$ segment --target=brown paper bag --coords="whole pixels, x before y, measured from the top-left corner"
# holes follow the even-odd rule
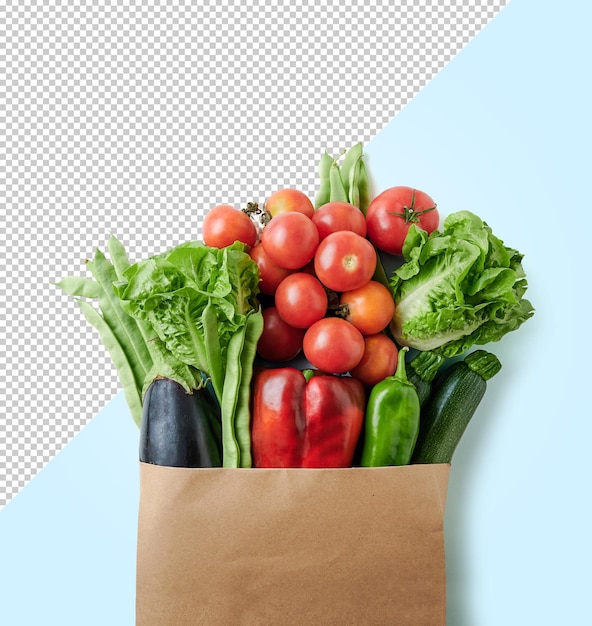
[[[184,469],[140,464],[141,484],[137,564],[137,622],[138,626],[228,625],[357,625],[436,626],[445,624],[445,571],[443,521],[449,465],[426,465],[380,468],[317,469]]]

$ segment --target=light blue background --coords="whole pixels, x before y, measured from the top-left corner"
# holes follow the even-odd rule
[[[591,589],[590,443],[592,436],[589,293],[591,283],[588,267],[592,220],[588,192],[591,167],[590,82],[592,5],[585,1],[514,0],[365,148],[376,191],[395,184],[415,185],[434,196],[443,214],[466,208],[480,214],[504,241],[524,253],[535,317],[517,332],[490,346],[503,363],[454,457],[445,521],[448,579],[448,623],[453,626],[592,624],[588,595]],[[0,513],[0,600],[2,624],[133,624],[138,483],[136,430],[120,394]]]

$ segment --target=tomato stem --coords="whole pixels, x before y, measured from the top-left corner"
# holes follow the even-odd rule
[[[243,212],[252,219],[257,216],[261,225],[264,226],[269,222],[271,218],[271,214],[265,209],[264,205],[262,209],[257,202],[248,202],[245,208],[242,209],[242,213]]]
[[[414,206],[415,204],[415,188],[412,192],[411,206],[404,205],[402,213],[394,211],[387,212],[390,214],[404,219],[405,223],[418,223],[420,216],[436,209],[438,205],[435,205],[429,208],[417,211]]]
[[[345,319],[349,314],[349,307],[347,303],[341,304],[338,302],[334,304],[330,303],[327,308],[327,311],[331,313],[336,317],[340,317]]]
[[[349,314],[349,308],[347,303],[341,304],[340,301],[340,295],[336,292],[327,288],[325,288],[327,295],[328,301],[327,310],[331,315],[345,319]]]
[[[328,301],[328,305],[327,309],[331,311],[336,311],[342,308],[342,306],[340,303],[340,298],[338,293],[332,290],[325,287],[326,292]]]

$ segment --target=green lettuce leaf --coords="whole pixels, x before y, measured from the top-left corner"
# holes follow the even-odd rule
[[[226,352],[231,336],[245,325],[247,313],[258,308],[257,299],[259,276],[257,268],[241,243],[221,249],[210,248],[198,241],[191,241],[131,266],[124,274],[122,280],[115,283],[115,289],[124,311],[134,318],[148,322],[168,350],[183,363],[190,365],[209,375],[213,375],[212,368],[226,370]],[[219,344],[219,362],[213,363],[206,348],[213,342]],[[205,323],[203,319],[213,319],[214,325]],[[213,311],[215,318],[209,317]]]
[[[224,467],[247,467],[251,465],[249,432],[248,427],[250,386],[257,343],[263,329],[263,320],[258,300],[259,269],[240,242],[221,249],[207,247],[202,242],[192,241],[130,266],[114,284],[114,289],[124,311],[133,318],[141,321],[151,328],[174,362],[179,362],[196,371],[210,382],[220,406]],[[175,374],[177,367],[172,363],[168,369]]]
[[[390,283],[395,302],[395,313],[391,327],[392,334],[400,344],[424,351],[431,350],[448,357],[461,354],[474,345],[481,345],[498,340],[507,333],[516,329],[535,313],[531,303],[523,297],[527,288],[527,280],[522,265],[522,254],[508,247],[492,233],[491,228],[476,215],[468,211],[459,211],[448,216],[441,231],[437,230],[429,235],[415,225],[411,226],[403,247],[404,263],[393,273]]]

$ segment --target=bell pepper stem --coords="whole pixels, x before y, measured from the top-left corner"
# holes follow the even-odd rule
[[[308,382],[315,374],[314,370],[312,369],[305,369],[301,371],[304,377],[306,382]]]
[[[405,360],[405,356],[408,350],[409,350],[408,346],[403,346],[400,350],[398,354],[398,362],[396,371],[394,377],[397,380],[404,383],[409,383],[406,373]]]

